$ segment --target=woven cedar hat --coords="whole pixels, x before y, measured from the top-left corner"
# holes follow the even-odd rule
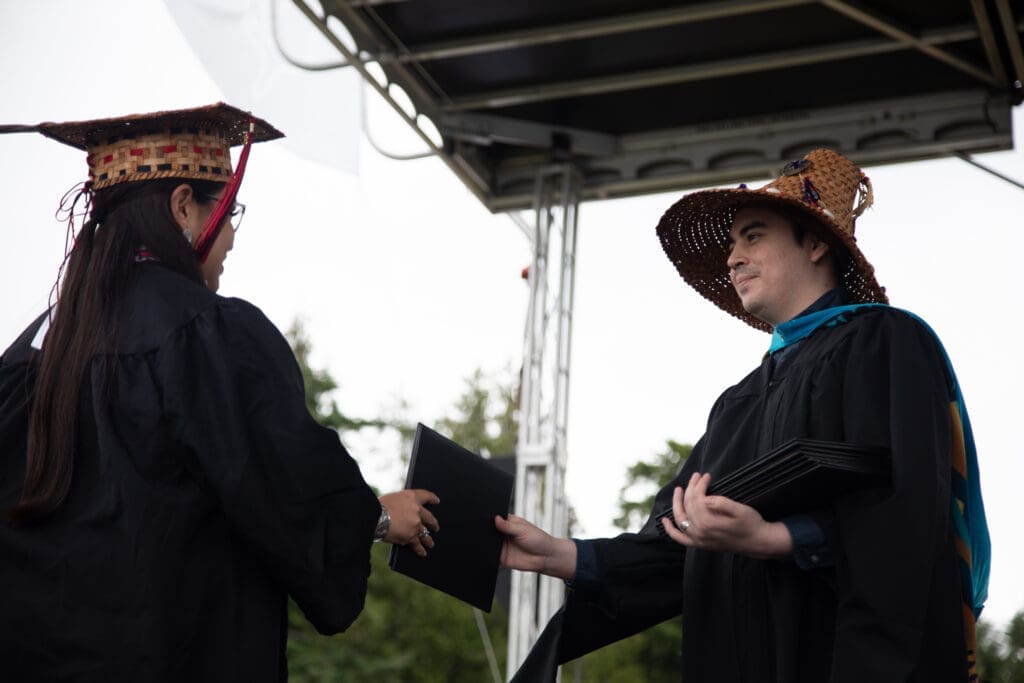
[[[209,106],[78,122],[48,123],[18,127],[21,131],[37,131],[55,140],[86,151],[91,189],[98,190],[123,182],[164,178],[179,178],[227,182],[233,174],[229,147],[243,144],[252,120],[252,143],[284,137],[282,133],[266,122],[227,104],[219,103]]]
[[[848,258],[838,258],[840,284],[856,303],[888,303],[884,289],[876,281],[873,268],[858,248],[854,234],[856,218],[871,205],[873,198],[870,182],[861,170],[842,154],[828,149],[815,149],[801,159],[789,163],[781,171],[779,177],[759,189],[738,188],[699,191],[685,196],[668,209],[657,226],[657,232],[665,252],[683,278],[703,296],[724,310],[760,330],[772,331],[768,324],[745,311],[731,282],[727,263],[729,233],[738,210],[750,204],[777,205],[788,213],[806,216],[824,229],[823,238],[846,251]]]

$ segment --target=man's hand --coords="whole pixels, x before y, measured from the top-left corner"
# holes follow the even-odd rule
[[[425,489],[407,489],[380,496],[380,501],[387,509],[390,515],[390,524],[389,529],[383,540],[396,545],[406,545],[418,555],[425,556],[428,548],[435,546],[430,533],[439,531],[439,524],[434,515],[424,505],[429,504],[439,504],[439,499],[435,494]]]
[[[556,538],[521,517],[510,515],[507,520],[499,516],[495,516],[495,526],[505,537],[500,557],[502,566],[525,571],[536,572],[563,579],[571,579],[576,573],[576,546],[570,539]]]
[[[685,546],[744,555],[759,559],[780,558],[792,553],[792,540],[786,527],[780,522],[768,522],[753,508],[722,496],[706,495],[711,475],[694,473],[685,490],[677,486],[673,495],[673,512],[676,522],[675,526],[667,517],[661,521],[670,538]]]

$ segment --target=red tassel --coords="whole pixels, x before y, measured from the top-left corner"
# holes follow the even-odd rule
[[[244,173],[252,141],[255,124],[255,120],[250,117],[249,129],[246,133],[245,142],[234,173],[227,183],[225,190],[216,206],[210,215],[200,235],[196,241],[194,247],[202,263],[205,263],[214,242],[219,234],[224,216],[234,204]]]

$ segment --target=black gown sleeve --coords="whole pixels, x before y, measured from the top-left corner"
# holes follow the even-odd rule
[[[11,505],[20,499],[25,470],[25,455],[27,448],[27,430],[34,393],[39,354],[30,344],[42,324],[46,314],[42,314],[0,356],[0,499]]]
[[[622,534],[613,538],[590,540],[597,562],[597,580],[589,584],[593,588],[569,591],[565,604],[551,619],[510,683],[553,683],[559,665],[643,631],[680,614],[682,610],[685,546],[676,543],[658,530],[660,517],[670,508],[674,487],[685,484],[696,469],[697,458],[691,455],[678,475],[658,492],[650,516],[639,532]],[[692,452],[699,453],[702,446],[699,442]]]
[[[838,604],[832,682],[913,681],[921,659],[926,622],[934,613],[929,611],[949,548],[950,462],[950,430],[947,376],[944,359],[932,336],[919,323],[896,311],[875,316],[851,342],[847,357],[831,365],[832,376],[823,381],[825,391],[841,392],[843,438],[850,443],[889,446],[892,460],[891,489],[848,496],[835,504],[835,520],[839,547],[836,568]]]
[[[178,331],[161,347],[155,368],[163,394],[163,408],[173,424],[174,437],[185,445],[189,469],[220,505],[236,535],[271,576],[292,596],[314,626],[323,634],[345,630],[362,610],[370,567],[370,549],[375,524],[380,511],[379,503],[334,431],[318,425],[306,409],[302,376],[287,341],[258,309],[240,300],[224,299]]]

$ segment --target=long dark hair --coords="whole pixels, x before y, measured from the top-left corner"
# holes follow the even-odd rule
[[[171,214],[170,199],[174,189],[185,182],[200,194],[216,194],[222,184],[206,181],[167,179],[119,184],[96,192],[90,216],[76,236],[75,245],[68,258],[58,300],[42,349],[28,431],[25,477],[20,502],[7,513],[14,524],[24,524],[49,516],[63,504],[71,487],[80,394],[95,355],[101,351],[116,349],[118,310],[137,270],[141,248],[162,264],[201,284],[203,280],[198,259]],[[109,388],[115,369],[112,364],[105,367],[105,387]]]

